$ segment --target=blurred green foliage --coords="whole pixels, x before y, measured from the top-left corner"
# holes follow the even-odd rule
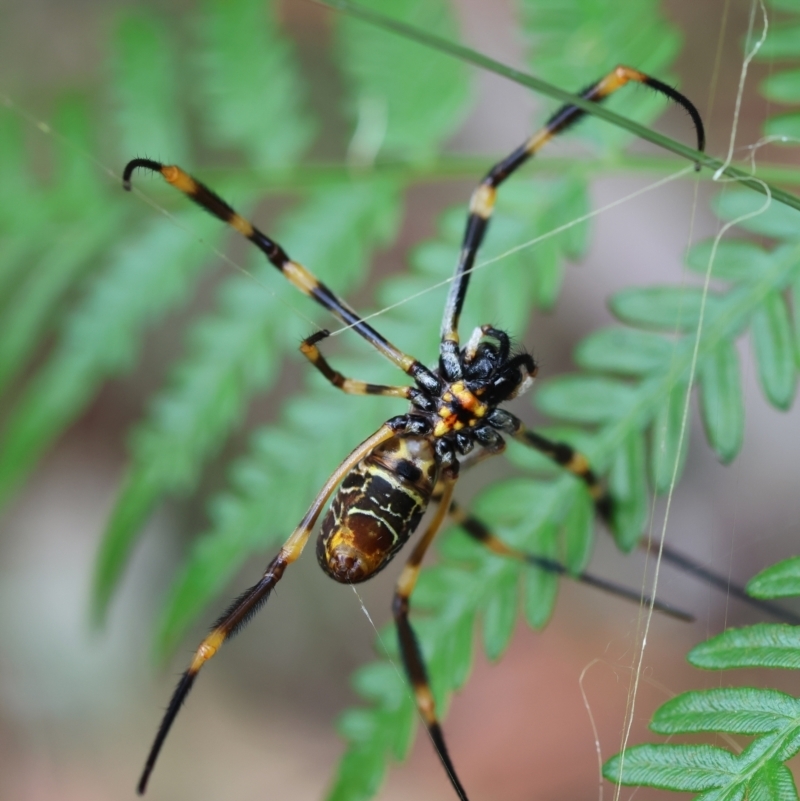
[[[146,329],[191,301],[196,285],[217,261],[229,233],[217,221],[139,175],[136,183],[170,214],[164,217],[107,184],[90,161],[98,129],[114,128],[116,164],[139,154],[185,165],[248,216],[267,198],[295,201],[263,228],[342,295],[363,286],[373,255],[397,240],[408,188],[419,178],[454,175],[445,146],[472,109],[471,74],[463,64],[350,18],[335,14],[327,58],[342,94],[338,137],[318,117],[296,48],[277,18],[274,2],[205,0],[180,31],[154,10],[139,6],[123,13],[108,48],[112,114],[92,122],[91,99],[65,95],[54,115],[50,183],[42,186],[25,151],[25,127],[14,113],[0,113],[0,150],[4,190],[0,195],[0,390],[8,391],[0,439],[0,500],[7,500],[65,428],[81,415],[105,381],[135,368]],[[786,409],[795,395],[800,335],[786,298],[800,299],[800,248],[794,211],[774,206],[745,226],[778,244],[735,240],[717,250],[713,275],[726,284],[703,301],[698,290],[679,286],[629,290],[612,298],[612,311],[624,325],[594,332],[575,354],[582,372],[544,383],[533,402],[562,424],[552,432],[582,449],[607,479],[618,504],[613,533],[621,549],[632,550],[646,521],[650,492],[666,493],[687,452],[682,415],[687,386],[696,377],[707,438],[721,459],[730,461],[741,447],[744,409],[735,337],[751,330],[761,384],[770,403]],[[247,255],[247,275],[231,274],[220,282],[215,309],[190,323],[183,352],[130,437],[130,462],[97,557],[93,617],[101,623],[148,517],[166,497],[190,494],[255,397],[269,393],[308,327],[309,307],[256,252]],[[159,659],[172,651],[191,623],[225,592],[231,578],[250,555],[274,552],[340,459],[388,416],[402,411],[383,399],[345,397],[313,374],[302,389],[283,400],[273,422],[252,431],[248,452],[229,464],[229,487],[208,502],[209,528],[197,537],[165,601],[154,642]],[[412,606],[426,613],[416,622],[440,710],[468,677],[478,622],[487,655],[499,659],[508,643],[521,606],[530,625],[540,628],[551,615],[558,585],[552,575],[486,554],[456,528],[441,536],[438,564],[424,572]],[[653,1],[619,5],[602,0],[518,0],[519,22],[531,70],[573,91],[621,61],[667,80],[682,39]],[[507,454],[522,476],[493,484],[474,501],[474,510],[508,542],[582,570],[591,556],[594,518],[585,486],[512,443]],[[406,756],[416,728],[416,712],[394,668],[384,658],[357,673],[354,685],[368,705],[344,714],[339,728],[349,743],[329,798],[367,799],[376,793],[389,760]],[[536,248],[502,256],[502,269],[476,271],[462,328],[499,319],[515,335],[523,331],[532,311],[556,303],[567,260],[579,260],[587,247],[588,225],[584,221],[544,239]],[[502,191],[483,258],[492,258],[587,214],[590,161],[579,158],[571,168],[522,174]],[[395,304],[447,279],[457,257],[466,209],[461,205],[443,212],[433,237],[410,252],[408,270],[377,285],[376,306]],[[427,362],[434,359],[444,292],[440,288],[382,315],[375,323],[389,338]],[[371,0],[364,4],[449,38],[459,37],[453,11],[445,0]],[[625,159],[630,135],[591,120],[575,132],[610,169],[633,168]],[[632,89],[612,99],[617,110],[649,125],[664,107],[663,98]],[[346,373],[389,381],[392,371],[362,350],[336,355]],[[723,220],[735,219],[764,200],[744,190],[720,196],[716,209]],[[779,102],[793,101],[796,72],[775,73],[763,90]],[[705,272],[712,245],[701,242],[689,255],[689,267]],[[786,59],[798,55],[779,36],[770,44]],[[693,376],[695,337],[701,314],[705,317]]]

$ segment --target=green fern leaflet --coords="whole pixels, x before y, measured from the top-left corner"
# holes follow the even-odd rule
[[[120,16],[107,49],[109,79],[101,104],[81,93],[60,96],[52,122],[50,183],[42,184],[26,148],[26,131],[12,113],[0,116],[0,299],[4,328],[0,342],[0,503],[10,500],[52,445],[87,410],[105,382],[132,374],[152,326],[193,309],[228,247],[225,227],[152,180],[135,185],[164,215],[102,180],[84,153],[101,152],[109,164],[144,155],[182,164],[263,227],[337,292],[365,294],[382,313],[375,327],[426,364],[435,362],[442,305],[462,239],[466,202],[442,211],[397,271],[370,284],[369,269],[379,253],[396,248],[420,182],[476,181],[492,160],[456,155],[448,144],[474,109],[474,74],[460,61],[342,14],[331,15],[321,90],[307,79],[309,55],[288,35],[278,0],[203,0],[181,26],[160,12],[135,6]],[[207,528],[192,541],[162,604],[152,648],[157,662],[171,657],[191,626],[222,604],[238,571],[249,559],[272,556],[344,454],[402,407],[386,399],[344,397],[314,373],[295,390],[282,390],[301,338],[328,323],[255,252],[233,257],[249,274],[227,273],[217,283],[212,308],[191,319],[174,363],[128,439],[128,466],[98,551],[92,590],[92,621],[104,623],[152,514],[168,499],[196,497],[203,478],[259,399],[268,398],[270,422],[248,432],[246,448],[226,465],[227,485],[207,502]],[[682,415],[689,385],[696,386],[707,440],[721,461],[731,461],[742,447],[745,421],[738,337],[750,336],[761,390],[774,407],[787,410],[794,401],[800,360],[800,227],[796,210],[776,204],[741,226],[753,238],[722,241],[713,262],[713,292],[704,298],[698,284],[625,289],[610,300],[618,325],[593,332],[576,349],[577,372],[541,383],[532,401],[554,424],[545,432],[580,448],[606,478],[618,506],[612,532],[620,549],[630,551],[638,545],[653,495],[666,494],[686,457]],[[568,159],[550,152],[501,191],[487,244],[478,258],[491,262],[474,274],[461,329],[496,320],[521,340],[533,313],[556,305],[569,264],[585,257],[590,240],[591,181],[624,169],[662,178],[677,168],[673,157],[633,155],[629,131],[589,119],[575,133]],[[552,615],[559,585],[552,573],[492,556],[455,527],[439,537],[435,565],[424,570],[411,605],[440,711],[467,681],[478,647],[493,661],[504,655],[521,612],[529,626],[541,629]],[[669,81],[683,38],[653,0],[624,4],[593,0],[517,0],[520,35],[530,72],[572,91],[622,61]],[[665,731],[728,731],[758,738],[740,757],[711,746],[643,746],[624,767],[650,777],[677,764],[691,787],[722,800],[721,781],[790,798],[784,764],[796,738],[797,700],[768,689],[691,695],[658,718]],[[509,545],[560,561],[574,574],[587,566],[594,546],[594,509],[584,484],[511,442],[507,454],[518,474],[490,485],[469,504]],[[364,702],[339,719],[346,750],[328,798],[352,801],[374,797],[391,762],[406,758],[417,729],[417,712],[400,675],[394,630],[380,636],[379,659],[356,672],[353,686]],[[717,669],[748,658],[795,668],[795,639],[779,626],[727,634],[696,656]],[[774,103],[798,103],[798,19],[791,2],[772,2],[784,15],[758,56],[782,60],[762,90]],[[459,39],[457,16],[447,0],[368,0],[366,6],[455,42]],[[396,374],[355,344],[336,344],[336,366],[346,373],[393,384]],[[610,109],[651,127],[666,104],[651,93],[633,88],[612,99]],[[764,599],[798,594],[797,563],[784,563],[754,579],[752,593]],[[714,205],[722,220],[737,219],[763,206],[763,197],[745,188],[719,194]],[[766,126],[772,135],[796,136],[797,113],[783,109]],[[713,244],[701,243],[688,254],[689,270],[706,272]],[[328,92],[341,107],[323,120]],[[696,335],[702,317],[696,376],[692,374]]]
[[[611,781],[628,785],[642,785],[683,792],[695,792],[703,799],[779,799],[789,801],[798,797],[793,775],[785,763],[800,751],[800,698],[772,689],[745,687],[726,687],[681,694],[659,708],[651,721],[652,731],[666,735],[721,733],[754,737],[752,742],[739,753],[706,744],[654,744],[634,746],[607,762],[604,768],[604,776]],[[691,664],[709,670],[726,670],[745,667],[800,669],[800,626],[758,624],[740,629],[730,629],[693,649],[687,657]],[[761,598],[777,598],[800,593],[800,560],[793,558],[769,568],[751,580],[747,590]]]

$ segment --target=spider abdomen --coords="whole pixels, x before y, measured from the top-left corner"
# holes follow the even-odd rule
[[[366,580],[386,566],[416,529],[427,507],[436,482],[437,464],[433,448],[427,440],[414,438],[394,438],[379,446],[358,463],[342,482],[323,521],[317,544],[317,558],[324,571],[338,582],[355,583]]]

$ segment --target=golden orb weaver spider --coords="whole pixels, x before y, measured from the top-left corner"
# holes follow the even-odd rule
[[[586,483],[600,518],[612,522],[612,501],[583,455],[566,444],[553,442],[526,428],[519,419],[499,406],[530,388],[538,367],[528,352],[512,353],[509,334],[489,325],[477,327],[463,348],[460,344],[458,325],[475,259],[490,221],[498,187],[552,138],[576,123],[586,112],[569,103],[556,111],[542,128],[489,171],[472,195],[461,252],[444,310],[438,366],[431,370],[392,344],[303,266],[291,259],[281,246],[240,215],[214,192],[178,167],[138,157],[125,165],[123,186],[130,190],[132,173],[139,168],[160,173],[168,183],[249,239],[290,282],[356,332],[414,381],[415,386],[378,385],[350,378],[331,367],[317,346],[330,332],[320,330],[302,341],[301,352],[333,385],[348,394],[389,396],[409,400],[410,412],[391,418],[359,445],[337,466],[259,581],[239,596],[213,626],[178,683],[157,733],[137,788],[142,795],[168,732],[200,669],[263,605],[289,565],[299,557],[327,502],[333,499],[322,521],[316,554],[322,569],[340,583],[358,583],[384,568],[415,531],[430,503],[437,510],[416,544],[397,582],[392,606],[403,662],[420,713],[454,790],[462,801],[468,798],[447,750],[422,654],[409,619],[410,601],[425,553],[448,515],[475,539],[498,554],[561,573],[566,569],[555,561],[515,550],[498,539],[485,524],[462,510],[452,498],[460,470],[472,465],[505,449],[504,434],[540,452]],[[704,149],[704,128],[698,111],[687,98],[669,86],[635,69],[619,66],[580,94],[586,100],[599,102],[632,81],[645,84],[683,106],[696,127],[699,151]],[[642,596],[584,572],[575,578],[639,602]],[[681,617],[682,613],[656,602],[656,609]]]

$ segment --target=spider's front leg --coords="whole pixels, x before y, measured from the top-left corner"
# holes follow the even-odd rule
[[[545,125],[505,158],[493,166],[473,193],[458,263],[449,292],[441,325],[440,366],[442,374],[450,380],[459,380],[461,372],[458,355],[459,332],[458,326],[476,257],[487,232],[500,186],[554,137],[567,130],[585,116],[583,109],[568,103],[557,110]],[[698,150],[703,151],[705,144],[705,132],[699,113],[689,99],[668,85],[633,68],[620,65],[582,91],[581,97],[589,101],[600,102],[631,82],[644,84],[682,106],[689,114],[696,129]]]
[[[137,169],[158,173],[171,185],[183,193],[199,206],[237,231],[246,238],[265,255],[268,260],[292,285],[326,309],[340,321],[352,329],[385,357],[419,383],[431,390],[439,389],[439,381],[433,373],[412,356],[401,351],[363,320],[350,306],[304,266],[290,258],[282,246],[241,215],[212,189],[194,178],[176,165],[167,165],[147,158],[137,158],[128,162],[123,171],[123,187],[130,191],[132,175]]]
[[[401,398],[408,400],[420,409],[428,411],[432,409],[433,405],[427,394],[419,389],[408,386],[384,385],[371,383],[347,377],[333,368],[322,354],[317,344],[329,336],[330,332],[323,329],[306,338],[300,345],[300,351],[309,361],[332,385],[348,394],[361,395],[376,395]]]

